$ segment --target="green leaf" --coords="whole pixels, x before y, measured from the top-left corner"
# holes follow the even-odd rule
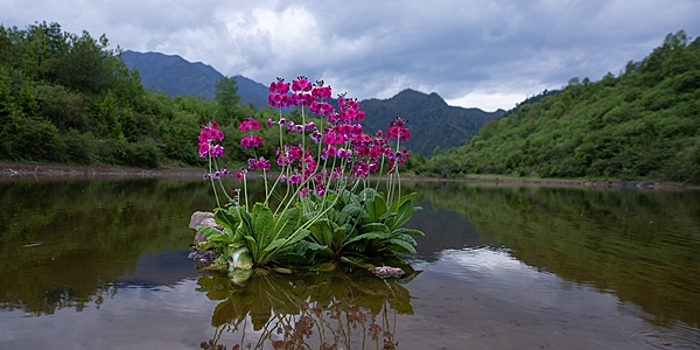
[[[396,213],[396,216],[391,218],[392,219],[387,220],[387,224],[392,231],[399,228],[407,222],[412,218],[413,214],[416,210],[411,200],[417,193],[412,193],[403,197],[392,205],[392,212]],[[396,205],[398,209],[393,209]]]
[[[320,264],[319,264],[312,267],[312,270],[323,272],[327,272],[334,271],[337,265],[333,262],[325,262]]]
[[[396,212],[399,207],[403,205],[407,202],[412,202],[412,199],[416,197],[417,196],[417,192],[414,192],[407,194],[392,203],[391,210],[391,211]]]
[[[375,266],[367,262],[363,259],[361,258],[341,257],[341,261],[358,267],[365,268],[370,268],[375,267]]]
[[[296,228],[300,225],[300,212],[295,208],[289,208],[275,218],[274,232],[276,232],[275,237],[281,237],[285,238],[292,234]]]
[[[288,239],[282,238],[280,238],[273,241],[268,245],[264,247],[263,252],[266,253],[272,251],[272,250],[285,244],[287,240]]]
[[[334,223],[332,224],[336,227],[333,231],[333,242],[338,245],[342,245],[342,244],[345,240],[349,238],[350,234],[348,234],[348,232],[352,232],[352,226],[348,224],[345,224],[341,226],[338,226]]]
[[[272,211],[266,206],[261,203],[256,203],[253,207],[251,215],[253,218],[253,233],[257,240],[260,246],[259,248],[263,248],[274,239],[275,233],[274,231],[275,223]]]
[[[379,221],[379,218],[387,212],[386,203],[382,195],[377,193],[374,189],[369,188],[362,191],[358,196],[360,199],[365,201],[364,206],[364,211],[368,214],[363,220],[364,223],[375,222]]]
[[[337,222],[340,224],[346,223],[348,218],[358,218],[367,217],[368,215],[360,205],[353,203],[345,205],[341,211]]]
[[[279,273],[286,274],[291,274],[292,272],[292,270],[288,268],[280,267],[274,267],[273,270]]]
[[[236,207],[236,212],[239,217],[240,221],[237,229],[237,233],[239,233],[243,236],[253,236],[254,234],[252,219],[249,213],[244,208],[240,207]]]
[[[218,208],[214,210],[214,218],[217,223],[233,231],[237,226],[240,221],[238,214],[236,213],[236,209],[232,207],[233,208],[226,209]]]
[[[312,232],[307,229],[299,229],[286,239],[282,238],[278,239],[272,242],[269,247],[264,249],[259,257],[257,257],[256,265],[263,266],[286,255],[292,254],[296,254],[297,250],[295,248],[298,242],[302,240]]]
[[[307,229],[298,229],[289,239],[288,237],[288,241],[285,245],[290,247],[310,235],[311,233],[312,232]]]
[[[360,231],[362,232],[381,231],[390,232],[388,226],[382,223],[377,222],[373,222],[368,224],[362,225]]]
[[[401,239],[400,239],[395,238],[388,241],[392,246],[388,247],[387,250],[395,252],[400,252],[402,251],[414,254],[416,253],[415,247],[409,243]]]
[[[328,245],[320,245],[314,242],[306,241],[308,240],[303,240],[298,243],[295,248],[296,250],[296,254],[301,256],[306,254],[307,251],[313,251],[311,252],[322,251],[328,249]],[[330,254],[332,254],[332,251],[330,251]]]
[[[399,228],[393,231],[396,234],[406,234],[412,236],[425,236],[425,233],[421,231],[416,229],[403,228]]]
[[[201,233],[209,240],[215,242],[226,242],[227,236],[221,231],[213,227],[209,226],[196,226],[196,230]]]
[[[309,228],[317,242],[321,244],[328,245],[332,244],[332,233],[333,231],[331,226],[331,222],[326,218],[322,218],[313,223]]]
[[[395,231],[394,233],[394,237],[391,239],[399,239],[408,243],[415,247],[417,246],[417,243],[413,237],[407,234],[399,234],[397,235]]]
[[[391,238],[392,234],[388,231],[373,231],[371,232],[363,233],[347,240],[343,244],[344,247],[354,242],[365,240],[369,240],[373,239],[384,240]]]

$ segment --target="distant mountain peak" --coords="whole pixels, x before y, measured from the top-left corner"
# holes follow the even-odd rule
[[[445,149],[459,146],[465,143],[478,132],[479,128],[487,121],[501,116],[506,112],[502,110],[489,113],[476,108],[469,109],[448,105],[444,99],[435,92],[428,94],[411,89],[405,89],[392,97],[384,100],[374,99],[362,101],[360,104],[367,117],[364,123],[366,129],[371,132],[386,128],[391,120],[398,116],[410,121],[409,127],[414,130],[412,139],[402,144],[411,150],[426,155],[430,155],[436,146]]]
[[[159,91],[163,91],[172,96],[177,95],[191,95],[198,96],[208,99],[213,99],[216,91],[216,83],[225,76],[209,65],[201,62],[190,62],[177,55],[169,55],[157,52],[148,52],[144,53],[128,50],[122,54],[122,59],[129,69],[137,68],[142,76],[142,85],[148,89],[154,88]],[[257,108],[267,106],[267,100],[268,90],[266,86],[240,75],[235,76],[241,103],[250,104]]]

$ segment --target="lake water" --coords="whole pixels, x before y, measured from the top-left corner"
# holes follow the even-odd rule
[[[193,210],[210,210],[214,204],[206,183],[197,181],[140,179],[132,180],[0,181],[0,349],[217,349],[298,349],[700,349],[700,193],[691,191],[649,191],[576,188],[512,187],[449,183],[405,184],[405,189],[417,191],[423,208],[408,225],[428,234],[418,240],[418,256],[411,258],[408,278],[383,281],[365,272],[256,276],[240,287],[220,275],[200,275],[186,255],[194,233],[186,228]]]

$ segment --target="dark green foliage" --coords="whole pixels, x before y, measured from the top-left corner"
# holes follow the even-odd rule
[[[64,32],[58,24],[37,23],[24,29],[0,27],[0,136],[4,140],[0,145],[0,159],[18,161],[39,161],[87,165],[106,164],[142,167],[175,166],[198,166],[202,163],[197,155],[196,140],[202,125],[224,110],[227,117],[220,120],[227,133],[234,133],[236,123],[254,112],[248,107],[239,105],[236,93],[236,80],[232,78],[222,80],[220,101],[208,101],[200,97],[184,96],[170,97],[162,93],[148,92],[142,87],[138,71],[129,69],[120,59],[120,49],[111,50],[105,35],[96,40],[84,31],[80,36]],[[234,162],[244,163],[248,154],[236,151],[235,139],[228,137],[225,143]],[[275,151],[269,147],[262,151],[268,156]],[[260,114],[261,121],[269,116]]]
[[[330,268],[342,262],[366,267],[370,260],[394,257],[399,253],[415,254],[417,244],[413,236],[424,236],[422,231],[401,227],[421,208],[411,203],[416,193],[409,194],[388,203],[383,193],[378,193],[374,188],[367,188],[356,194],[344,189],[324,197],[316,195],[276,213],[263,203],[256,203],[250,211],[240,206],[231,206],[227,209],[219,208],[215,210],[215,220],[225,229],[221,230],[211,227],[201,226],[197,229],[206,236],[209,242],[203,243],[202,248],[213,247],[219,254],[218,263],[229,266],[231,275],[236,279],[248,279],[251,268],[274,265],[289,266],[307,266],[325,264],[324,268]]]
[[[235,107],[239,103],[240,97],[237,95],[238,89],[235,78],[231,77],[230,78],[224,77],[216,84],[215,98],[220,108],[227,112],[227,109]]]
[[[513,176],[607,178],[625,180],[652,179],[698,183],[698,145],[700,136],[700,41],[696,39],[691,45],[683,31],[669,37],[640,63],[629,62],[624,73],[617,77],[609,73],[599,81],[579,85],[575,80],[559,93],[542,98],[539,102],[522,106],[508,117],[486,123],[468,145],[449,150],[431,159],[418,173],[451,177],[476,173],[501,174]]]

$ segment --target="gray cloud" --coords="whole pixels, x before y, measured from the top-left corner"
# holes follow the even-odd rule
[[[264,1],[259,2],[199,0],[142,1],[120,0],[59,2],[50,0],[33,0],[30,5],[18,0],[0,0],[3,10],[0,19],[3,25],[23,27],[36,21],[59,22],[66,31],[78,33],[85,29],[95,36],[105,33],[112,43],[126,49],[158,51],[209,64],[227,75],[242,74],[266,84],[278,75],[290,79],[302,74],[314,79],[323,78],[335,88],[360,98],[378,97],[387,98],[406,88],[438,93],[453,104],[487,109],[509,108],[529,95],[565,85],[572,76],[599,80],[606,72],[618,73],[629,60],[640,60],[663,41],[665,35],[684,29],[692,38],[700,34],[700,2],[693,0],[664,1],[660,0],[517,1],[447,0],[428,3],[423,1],[358,1],[347,3],[316,0]]]

